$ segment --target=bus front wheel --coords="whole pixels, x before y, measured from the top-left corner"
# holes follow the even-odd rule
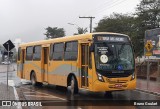
[[[33,72],[32,71],[31,78],[31,82],[33,86],[42,86],[42,83],[38,82],[37,82],[35,73]]]
[[[106,97],[111,97],[112,99],[113,96],[111,91],[106,91],[104,95]]]

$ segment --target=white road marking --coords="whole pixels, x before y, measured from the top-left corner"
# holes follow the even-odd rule
[[[22,92],[25,93],[36,93],[34,92]]]
[[[160,96],[160,93],[156,92],[152,93],[154,92],[150,92],[146,90],[141,90],[137,88],[136,89],[135,91],[147,94],[150,94],[154,96]]]
[[[15,84],[13,80],[8,80],[8,85],[13,87],[15,98],[18,102],[19,98],[17,92],[15,88]],[[21,109],[23,108],[19,105],[17,105],[17,109]]]
[[[20,82],[21,80],[21,84],[27,84],[32,82],[29,80],[21,79]]]
[[[51,97],[57,98],[61,100],[67,100],[60,97],[54,96],[50,94],[45,93],[37,91],[34,92],[36,93],[43,94],[48,96]],[[34,91],[35,90],[28,89],[23,87],[23,89]],[[32,92],[31,91],[31,93],[32,93]]]
[[[8,85],[14,87],[15,85],[13,80],[8,80]]]
[[[54,96],[49,96],[37,95],[25,95],[25,96],[38,97],[51,98],[58,98]]]

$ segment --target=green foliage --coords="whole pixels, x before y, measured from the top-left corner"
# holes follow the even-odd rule
[[[157,28],[159,27],[160,17],[160,0],[142,0],[138,6],[137,5],[137,10],[136,14],[138,17],[139,21],[140,21],[142,26],[145,26],[146,29],[150,29]]]
[[[144,46],[144,42],[142,42],[145,38],[145,31],[149,29],[159,28],[157,27],[159,27],[160,19],[160,1],[158,0],[142,0],[138,6],[137,6],[135,15],[137,16],[136,19],[136,20],[135,24],[137,28],[135,32],[137,34],[135,38],[135,40],[133,40],[134,45],[136,45],[137,55],[142,55],[143,53]],[[140,40],[138,43],[137,40],[140,39]]]
[[[137,26],[136,24],[137,18],[133,17],[133,15],[122,14],[114,13],[111,16],[107,17],[106,17],[99,22],[97,27],[95,29],[96,32],[112,32],[125,34],[129,35],[132,41],[137,54],[140,49],[141,49],[140,46],[141,45],[140,40],[142,39],[137,38]]]
[[[114,32],[121,33],[125,33],[132,30],[133,29],[131,29],[133,25],[134,19],[132,16],[126,15],[121,14],[113,13],[114,14],[109,17],[106,17],[99,22],[97,28],[96,26],[95,31],[100,32]]]
[[[51,28],[53,27],[47,27],[46,29],[45,27],[46,33],[43,34],[46,35],[47,39],[52,38],[64,37],[65,36],[65,32],[63,28],[59,28],[55,27]]]
[[[133,43],[135,50],[136,57],[137,56],[143,55],[144,45],[144,40],[145,32],[147,29],[151,29],[158,28],[160,24],[160,0],[142,0],[138,6],[137,5],[136,11],[135,13],[131,15],[127,14],[123,14],[113,13],[111,16],[107,17],[104,18],[99,21],[98,25],[95,29],[94,31],[99,32],[114,32],[121,33],[129,35]]]
[[[74,33],[74,35],[83,34],[85,34],[87,31],[88,33],[87,28],[83,28],[79,27],[77,28],[78,32],[79,33]]]

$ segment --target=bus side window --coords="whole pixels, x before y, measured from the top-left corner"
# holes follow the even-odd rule
[[[38,61],[42,60],[41,59],[41,46],[37,45],[39,46],[35,46],[33,52],[33,60]]]
[[[75,60],[76,61],[77,60],[78,50],[78,42],[77,41],[73,41],[71,42],[66,42],[66,44],[64,45],[66,45],[65,49],[64,60],[69,60],[74,61]]]
[[[26,52],[26,60],[32,60],[33,56],[33,48],[34,47],[31,46],[27,47]]]
[[[53,60],[63,60],[64,55],[63,57],[64,53],[64,43],[56,43],[55,45],[54,43],[53,50]]]

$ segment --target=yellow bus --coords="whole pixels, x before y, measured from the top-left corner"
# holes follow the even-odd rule
[[[79,35],[63,37],[59,38],[52,39],[33,42],[22,44],[19,46],[18,53],[17,65],[18,67],[17,74],[20,78],[30,80],[33,85],[41,85],[45,82],[49,84],[53,84],[59,86],[70,87],[70,92],[74,94],[78,93],[79,89],[84,89],[95,92],[101,91],[110,92],[120,90],[130,90],[135,89],[136,85],[135,67],[135,63],[132,44],[129,36],[123,34],[117,33],[104,32],[104,33],[98,32],[100,33],[91,33]]]

